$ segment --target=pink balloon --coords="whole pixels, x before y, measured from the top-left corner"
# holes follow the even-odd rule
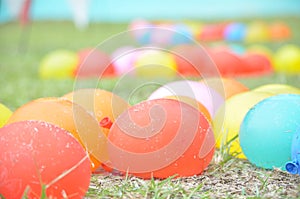
[[[138,51],[136,51],[135,52],[134,47],[129,46],[126,46],[119,48],[112,53],[111,57],[112,63],[114,67],[116,75],[123,75],[129,73],[132,75],[134,74],[134,67],[133,69],[134,62],[138,53]]]
[[[204,83],[193,81],[182,80],[180,81],[171,82],[169,83],[164,85],[153,92],[148,99],[154,99],[163,98],[167,96],[175,96],[173,95],[182,96],[186,96],[195,99],[204,105],[207,109],[212,117],[213,117],[220,106],[224,103],[224,99],[221,95]]]

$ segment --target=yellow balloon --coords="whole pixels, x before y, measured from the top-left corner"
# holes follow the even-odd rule
[[[269,93],[257,92],[249,91],[234,95],[225,102],[218,111],[216,115],[213,120],[213,127],[215,135],[216,141],[216,148],[225,147],[227,144],[229,148],[229,154],[236,156],[236,157],[245,159],[246,158],[241,149],[238,136],[239,132],[240,126],[247,112],[256,104],[262,100],[272,95]]]
[[[246,42],[264,42],[270,40],[270,32],[268,27],[265,23],[258,21],[254,21],[256,22],[253,22],[247,26],[246,34],[245,38]]]
[[[290,74],[299,74],[300,72],[300,49],[298,46],[289,44],[290,45],[286,45],[278,49],[274,56],[274,67],[275,71]]]
[[[56,50],[46,55],[42,60],[40,64],[39,73],[40,77],[44,79],[58,79],[74,77],[74,72],[79,62],[79,59],[76,53],[66,50]]]
[[[283,84],[269,84],[265,85],[258,87],[252,91],[261,92],[265,92],[273,94],[271,95],[284,94],[300,94],[300,89],[289,85]]]
[[[158,50],[147,50],[143,52],[141,52],[141,53],[137,58],[134,65],[135,65],[136,69],[136,74],[142,77],[172,77],[176,75],[177,73],[177,68],[176,64],[175,59],[172,54],[169,53],[164,51]]]
[[[4,126],[5,125],[12,114],[11,110],[7,108],[7,107],[0,103],[0,128]]]
[[[191,31],[194,37],[197,38],[201,33],[203,28],[203,24],[198,22],[190,21],[188,21],[184,23],[187,25],[187,26]]]

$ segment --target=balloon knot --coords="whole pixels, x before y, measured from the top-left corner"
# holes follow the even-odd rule
[[[113,123],[112,122],[110,118],[108,117],[104,117],[99,123],[100,126],[104,128],[110,129]]]

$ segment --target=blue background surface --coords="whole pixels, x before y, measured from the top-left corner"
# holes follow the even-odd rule
[[[265,17],[298,16],[300,16],[300,0],[249,0],[245,1],[237,0],[187,0],[183,1],[165,0],[153,0],[149,1],[133,0],[119,1],[121,0],[90,0],[89,11],[89,17],[91,21],[114,22],[127,22],[137,18],[149,19],[150,20],[169,19],[173,20],[192,19],[219,19],[242,18]],[[68,0],[32,0],[31,15],[31,20],[72,20],[72,12]],[[9,12],[7,5],[6,0],[0,0],[1,4],[0,13],[0,21],[3,22],[13,20]]]

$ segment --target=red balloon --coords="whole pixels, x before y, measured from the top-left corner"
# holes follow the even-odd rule
[[[214,64],[211,60],[208,54],[205,49],[199,46],[189,45],[180,45],[172,49],[177,66],[177,69],[179,73],[185,76],[191,76],[210,75],[215,75],[217,72]]]
[[[78,52],[79,59],[79,63],[75,71],[75,76],[80,78],[95,77],[101,77],[114,76],[115,74],[114,68],[111,62],[110,56],[101,51],[97,49],[84,49]]]
[[[271,63],[269,59],[265,56],[260,54],[250,53],[249,54],[245,54],[242,58],[242,59],[245,64],[245,75],[252,75],[265,74],[269,73],[273,71],[273,68]]]
[[[152,177],[161,178],[165,178],[176,175],[177,177],[194,175],[199,174],[207,167],[213,157],[215,141],[209,122],[202,113],[193,107],[180,101],[171,99],[157,99],[142,102],[130,108],[119,116],[111,128],[108,137],[110,144],[108,147],[110,164],[119,171],[128,172],[139,177],[148,179]]]
[[[205,25],[202,30],[199,36],[199,39],[202,41],[210,41],[221,40],[223,39],[224,31],[226,27],[226,24],[222,24],[223,23],[219,24],[213,24]]]
[[[210,54],[217,67],[218,68],[221,75],[224,76],[232,76],[236,75],[243,74],[245,69],[244,63],[240,57],[233,53],[229,51],[222,50],[220,51],[211,51],[211,53]]]
[[[15,199],[20,199],[24,195],[30,198],[41,198],[42,185],[48,198],[83,198],[89,186],[90,180],[90,162],[86,153],[78,141],[66,131],[58,127],[48,123],[36,121],[23,121],[7,125],[0,129],[0,192],[4,198]]]

